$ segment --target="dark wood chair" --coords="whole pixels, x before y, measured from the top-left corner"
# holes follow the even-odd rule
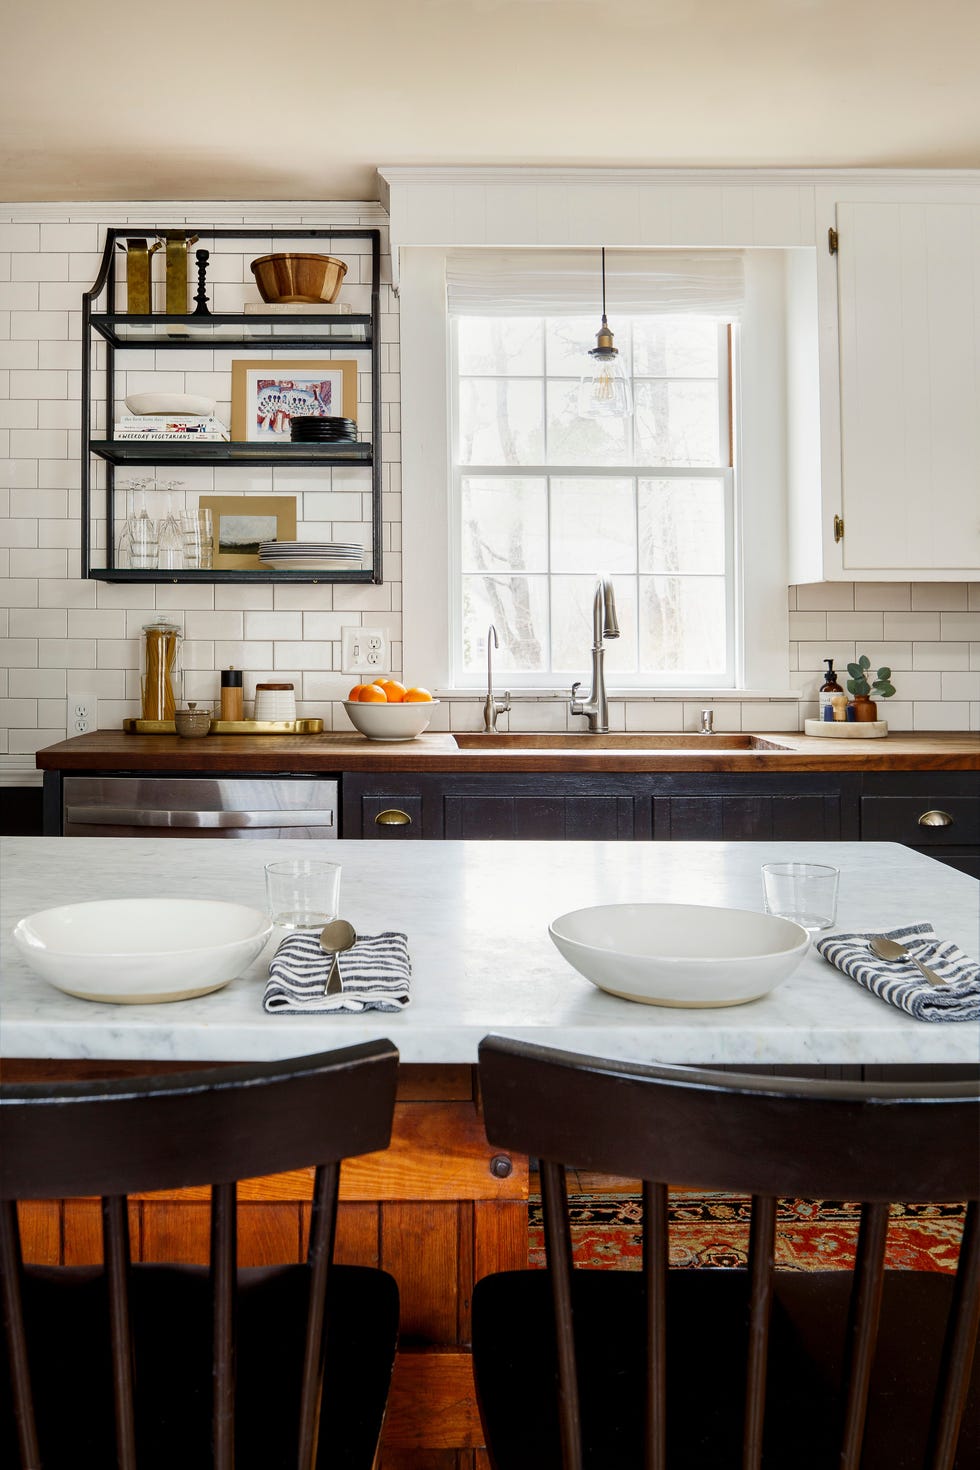
[[[973,1366],[980,1307],[980,1081],[925,1087],[779,1080],[691,1069],[614,1063],[489,1036],[480,1047],[480,1076],[488,1140],[539,1159],[548,1269],[494,1274],[477,1282],[473,1305],[473,1364],[489,1455],[495,1470],[609,1470],[938,1470],[975,1470],[980,1463],[980,1389]],[[565,1166],[643,1180],[643,1270],[590,1270],[572,1265]],[[668,1187],[664,1181],[752,1197],[747,1269],[668,1269]],[[860,1202],[861,1220],[854,1273],[774,1271],[776,1208],[780,1196]],[[890,1202],[968,1202],[957,1274],[883,1269]]]
[[[30,1470],[246,1470],[311,1470],[315,1466],[370,1468],[375,1461],[395,1355],[398,1319],[398,1286],[385,1271],[332,1264],[341,1159],[387,1147],[392,1123],[399,1053],[383,1041],[297,1059],[129,1080],[9,1086],[0,1090],[0,1252],[9,1373],[0,1374],[0,1463]],[[309,1249],[305,1264],[236,1270],[236,1181],[316,1164]],[[210,1266],[130,1263],[127,1193],[211,1184]],[[102,1196],[104,1268],[24,1267],[21,1258],[16,1200]]]

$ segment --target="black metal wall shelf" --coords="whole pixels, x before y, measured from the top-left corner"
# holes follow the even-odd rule
[[[130,440],[91,440],[90,451],[113,465],[147,465],[230,464],[255,466],[281,464],[325,467],[351,465],[370,466],[373,461],[373,450],[370,444],[326,445],[302,443],[276,443],[221,441],[194,442],[188,441]]]
[[[252,313],[239,315],[217,314],[204,318],[193,315],[134,315],[115,313],[92,313],[90,326],[116,348],[150,346],[154,348],[207,349],[224,346],[246,345],[250,347],[299,348],[322,345],[355,349],[373,346],[372,319],[369,315],[328,316],[323,314],[289,315]]]
[[[205,242],[254,240],[263,254],[279,240],[324,241],[361,239],[371,242],[370,314],[333,315],[321,312],[166,315],[132,315],[116,311],[116,248],[126,237],[158,235],[160,228],[132,225],[108,229],[96,282],[82,297],[82,576],[103,581],[152,583],[271,582],[334,583],[382,583],[381,460],[374,448],[381,443],[380,284],[380,230],[364,228],[209,228],[188,224],[185,229]],[[116,530],[113,511],[116,467],[191,464],[213,466],[361,467],[370,471],[372,514],[372,569],[340,572],[186,569],[133,569],[114,566]],[[96,336],[105,341],[104,396],[106,425],[112,425],[115,394],[115,351],[186,349],[356,350],[368,352],[372,387],[369,443],[320,444],[214,441],[198,444],[183,441],[92,439],[94,344]],[[92,566],[92,529],[93,457],[105,462],[106,567]],[[104,292],[108,309],[93,309]]]
[[[140,583],[163,584],[189,583],[193,584],[232,583],[246,584],[254,583],[371,584],[375,579],[371,570],[363,570],[336,572],[324,571],[297,571],[234,569],[144,569],[96,567],[89,569],[88,578],[113,583]]]

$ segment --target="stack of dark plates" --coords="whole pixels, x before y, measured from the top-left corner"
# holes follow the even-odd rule
[[[290,436],[292,442],[317,443],[331,443],[357,441],[357,427],[355,421],[341,417],[306,415],[298,415],[290,417]]]

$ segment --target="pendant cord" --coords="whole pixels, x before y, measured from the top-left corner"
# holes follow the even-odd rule
[[[606,289],[605,266],[605,248],[601,246],[601,271],[602,293],[602,319],[605,324],[606,321]]]

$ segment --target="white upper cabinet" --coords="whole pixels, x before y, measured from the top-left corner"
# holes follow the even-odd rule
[[[836,257],[818,257],[821,441],[819,517],[799,487],[791,521],[791,580],[964,580],[980,576],[980,201],[913,198],[837,200],[833,214],[838,246]]]
[[[842,466],[843,568],[870,568],[904,575],[920,569],[949,573],[980,566],[980,204],[842,203],[837,208]]]

